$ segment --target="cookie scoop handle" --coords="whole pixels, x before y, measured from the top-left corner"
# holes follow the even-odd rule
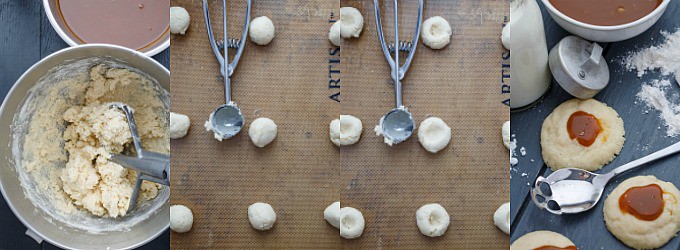
[[[647,163],[669,156],[680,152],[680,142],[676,143],[639,159],[632,161],[617,168],[610,172],[615,176],[622,173],[640,166]]]

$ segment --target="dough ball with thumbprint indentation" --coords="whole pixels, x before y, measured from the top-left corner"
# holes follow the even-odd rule
[[[362,213],[358,210],[352,207],[344,207],[340,209],[340,233],[341,237],[348,239],[352,239],[360,237],[362,235],[365,225],[365,221]]]
[[[435,16],[430,18],[423,22],[422,30],[421,34],[423,43],[432,49],[441,49],[450,43],[452,34],[452,29],[450,25],[447,20],[440,16]]]
[[[435,117],[429,117],[421,122],[418,129],[418,140],[425,150],[431,153],[436,153],[446,147],[449,143],[451,139],[452,134],[451,129],[441,118]]]
[[[416,219],[417,225],[419,229],[422,234],[431,237],[435,237],[442,236],[446,231],[449,225],[450,221],[450,217],[447,211],[439,204],[433,203],[424,205],[417,210],[416,215]]]

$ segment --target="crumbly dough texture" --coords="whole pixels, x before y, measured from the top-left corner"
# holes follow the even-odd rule
[[[188,12],[182,7],[170,7],[170,19],[169,23],[170,27],[170,32],[173,34],[179,34],[184,35],[189,27],[190,21],[190,17]]]
[[[450,217],[448,213],[442,205],[435,203],[423,205],[416,212],[416,219],[417,225],[419,229],[422,234],[431,237],[435,237],[442,236],[446,231],[450,223]]]
[[[506,121],[502,126],[501,133],[504,146],[509,150],[510,150],[511,133],[510,130],[510,121]]]
[[[498,207],[493,216],[494,222],[494,223],[500,230],[509,235],[510,233],[510,202],[507,202]]]
[[[180,233],[184,233],[190,231],[192,227],[193,223],[193,215],[191,210],[187,207],[183,205],[172,205],[170,208],[170,228],[175,232]]]
[[[553,170],[565,168],[579,168],[591,171],[597,170],[614,159],[622,149],[625,139],[624,123],[615,110],[605,104],[593,99],[572,99],[561,104],[547,117],[543,123],[541,133],[541,144],[543,159]],[[570,116],[577,111],[583,111],[594,115],[600,122],[602,129],[598,135],[595,142],[588,147],[584,147],[575,139],[571,139],[567,130],[567,123]]]
[[[261,148],[266,146],[272,142],[276,138],[277,132],[277,126],[274,121],[268,118],[261,117],[254,120],[250,125],[248,133],[250,138],[254,145]]]
[[[24,146],[24,166],[27,172],[32,174],[36,182],[45,183],[43,188],[53,193],[55,207],[65,213],[73,212],[73,206],[60,204],[62,193],[68,202],[97,216],[110,217],[118,217],[126,215],[137,173],[110,161],[110,153],[120,153],[124,148],[124,144],[132,142],[126,118],[122,112],[108,107],[107,103],[117,101],[125,102],[133,108],[138,129],[144,148],[151,151],[169,153],[169,146],[166,117],[163,113],[165,108],[150,80],[130,70],[105,66],[100,64],[91,69],[86,83],[71,83],[84,88],[77,88],[85,93],[68,92],[66,99],[76,100],[76,106],[64,100],[64,91],[54,91],[47,98],[53,101],[53,107],[36,113],[31,122]],[[144,181],[139,196],[139,200],[149,200],[155,198],[159,192],[160,184]],[[67,124],[62,134],[59,128],[61,124]],[[59,162],[65,161],[65,168],[58,167]],[[49,172],[49,177],[42,176],[45,171]]]
[[[249,31],[249,36],[253,42],[259,45],[266,45],[270,43],[274,39],[275,35],[275,28],[274,24],[271,19],[266,16],[261,16],[252,20],[250,24]]]
[[[544,246],[553,246],[563,248],[570,246],[576,246],[573,242],[561,234],[549,231],[535,231],[524,235],[513,242],[510,247],[510,250],[522,250],[535,249]]]
[[[604,208],[604,219],[607,227],[611,233],[628,246],[637,249],[655,249],[664,245],[674,237],[680,230],[680,192],[676,186],[672,183],[660,180],[653,176],[637,176],[624,181],[615,188],[605,201]],[[664,207],[663,213],[654,221],[648,221],[640,220],[636,217],[620,210],[619,199],[629,188],[651,185],[649,184],[656,184],[660,186],[663,191]]]
[[[190,120],[188,116],[182,114],[171,112],[170,113],[170,120],[169,135],[171,139],[178,139],[182,138],[187,135],[190,125]]]
[[[259,202],[249,205],[248,212],[248,217],[252,227],[260,231],[267,230],[271,229],[276,221],[276,214],[273,208],[270,204]]]
[[[418,131],[418,140],[425,150],[431,153],[436,153],[446,147],[449,143],[451,139],[452,134],[451,129],[441,118],[435,117],[429,117],[420,123]]]

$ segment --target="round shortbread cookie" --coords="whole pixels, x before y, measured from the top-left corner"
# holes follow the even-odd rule
[[[541,141],[542,153],[544,162],[554,170],[565,168],[578,168],[593,171],[600,169],[604,165],[610,162],[618,155],[622,148],[625,140],[625,134],[623,121],[615,110],[605,104],[593,99],[572,99],[561,104],[547,117],[543,123],[541,133]],[[567,126],[570,116],[578,111],[585,112],[596,117],[601,128],[591,145],[587,146],[582,145],[577,138],[572,139],[568,131]]]
[[[607,227],[610,232],[626,245],[636,249],[655,249],[664,245],[676,235],[680,230],[680,192],[674,184],[660,180],[653,176],[637,176],[624,181],[615,188],[605,201],[604,208],[604,219]],[[662,213],[655,219],[651,221],[642,220],[629,213],[622,211],[619,204],[620,197],[629,189],[633,187],[644,187],[653,184],[657,184],[663,192],[664,207]]]
[[[576,246],[573,242],[561,234],[549,231],[537,231],[528,233],[514,241],[510,247],[510,250],[526,250],[535,249],[540,247],[551,246],[562,248],[565,248],[571,246]]]

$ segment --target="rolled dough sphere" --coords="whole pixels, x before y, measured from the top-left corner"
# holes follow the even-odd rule
[[[324,218],[328,223],[337,228],[340,228],[340,202],[339,201],[333,203],[327,207],[324,211]]]
[[[341,24],[339,20],[335,22],[334,22],[329,31],[329,39],[333,45],[338,46],[342,45],[341,44],[341,38],[340,34]]]
[[[441,49],[450,43],[452,34],[452,29],[450,25],[447,20],[440,16],[435,16],[429,18],[423,22],[421,36],[424,44],[433,49]]]
[[[616,111],[605,104],[593,99],[572,99],[561,104],[547,117],[543,123],[541,133],[541,144],[543,159],[546,164],[554,170],[565,168],[578,168],[593,171],[597,170],[614,159],[622,149],[625,139],[624,123]],[[596,117],[599,122],[601,129],[594,141],[590,146],[584,146],[579,142],[577,138],[572,139],[566,126],[571,115],[578,111],[586,112]]]
[[[513,242],[510,247],[510,250],[525,250],[534,249],[547,246],[551,246],[555,247],[564,248],[576,245],[573,242],[561,234],[549,231],[535,231],[524,235]]]
[[[272,41],[275,36],[275,27],[271,19],[266,16],[261,16],[252,20],[250,24],[249,31],[249,36],[253,42],[259,45],[267,45]]]
[[[431,237],[435,237],[442,236],[446,231],[450,222],[450,217],[444,207],[437,203],[433,203],[424,205],[416,211],[416,219],[417,225],[419,229],[422,234]]]
[[[170,123],[169,134],[171,139],[179,139],[184,137],[187,133],[190,126],[190,121],[189,117],[185,115],[172,112],[170,112]]]
[[[446,147],[449,143],[451,139],[451,128],[441,119],[437,117],[429,117],[421,122],[418,129],[418,140],[423,147],[430,153],[436,153]]]
[[[190,22],[190,17],[188,12],[182,7],[170,7],[170,20],[169,24],[170,28],[170,32],[173,34],[179,34],[184,35],[189,26]]]
[[[254,145],[261,148],[264,147],[270,143],[276,138],[277,132],[277,126],[272,119],[261,117],[263,118],[258,118],[253,121],[250,126],[248,133]]]
[[[510,149],[511,134],[510,129],[510,121],[506,121],[502,126],[502,132],[501,130],[502,139],[504,144],[507,149]]]
[[[365,221],[362,213],[358,210],[352,207],[344,207],[340,209],[340,233],[341,237],[348,239],[358,238],[362,235],[365,225]]]
[[[174,231],[178,233],[184,233],[190,231],[192,227],[193,221],[193,215],[190,209],[183,205],[172,205],[170,208],[170,228]]]
[[[502,204],[495,212],[493,216],[494,222],[494,223],[500,230],[509,235],[510,233],[510,202],[505,202],[507,203]]]
[[[248,217],[251,224],[253,228],[262,231],[271,229],[276,221],[276,214],[274,210],[270,204],[258,202],[249,206],[248,211]]]
[[[604,219],[607,227],[610,232],[625,244],[636,249],[654,249],[659,248],[664,245],[674,237],[680,230],[680,191],[673,183],[662,181],[653,176],[636,176],[624,181],[615,188],[605,201],[604,208]],[[619,204],[619,200],[624,193],[629,189],[635,187],[643,187],[651,184],[656,184],[662,189],[664,204],[663,212],[655,220],[649,221],[639,219],[635,216],[627,212],[622,211]]]
[[[364,23],[363,17],[359,10],[353,7],[341,7],[340,10],[340,23],[341,21],[340,34],[342,38],[359,37],[363,29]]]

